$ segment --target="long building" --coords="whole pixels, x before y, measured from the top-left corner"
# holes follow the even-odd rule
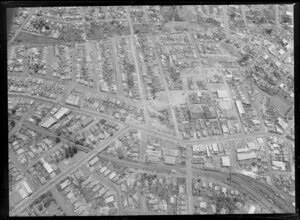
[[[241,100],[236,100],[236,104],[238,111],[240,115],[244,115],[245,113],[244,108],[242,104]]]
[[[237,157],[239,161],[242,160],[255,159],[257,155],[256,154],[255,152],[251,152],[247,153],[239,153],[238,152]]]

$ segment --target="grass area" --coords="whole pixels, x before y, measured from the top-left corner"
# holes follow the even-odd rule
[[[13,43],[14,44],[18,43],[19,44],[27,44],[25,43],[32,44],[38,44],[43,45],[45,44],[52,45],[57,43],[57,40],[40,36],[36,35],[21,31],[17,37],[15,39]]]

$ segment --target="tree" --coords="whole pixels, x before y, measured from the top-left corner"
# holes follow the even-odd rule
[[[15,127],[15,121],[13,119],[10,123],[11,126],[14,127]]]
[[[283,15],[282,18],[282,22],[285,23],[290,23],[291,21],[291,20],[290,16],[286,15]]]
[[[50,197],[47,196],[44,200],[44,207],[47,208],[48,208],[53,200],[53,199],[54,198]]]
[[[55,141],[57,144],[61,142],[61,139],[58,137],[56,137]]]
[[[41,121],[40,117],[39,119],[38,117],[36,120],[36,125],[38,125]]]
[[[271,34],[273,30],[271,29],[267,29],[266,32],[267,34]]]
[[[14,116],[16,112],[16,109],[12,109],[11,112]]]
[[[76,147],[73,147],[73,152],[75,155],[78,151]]]

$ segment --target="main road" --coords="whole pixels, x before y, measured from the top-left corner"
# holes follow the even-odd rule
[[[137,56],[136,49],[134,45],[134,31],[132,22],[129,10],[129,6],[127,9],[127,14],[129,23],[130,31],[130,43],[131,49],[135,64],[136,73],[138,81],[139,90],[141,99],[143,106],[143,108],[145,119],[146,124],[150,125],[150,121],[147,109],[148,109],[146,100],[143,89],[143,83],[141,78],[139,64]]]
[[[149,135],[171,141],[172,142],[177,142],[183,144],[197,144],[202,143],[200,144],[215,143],[223,143],[225,138],[226,141],[231,140],[237,140],[243,138],[254,138],[273,135],[272,136],[282,137],[282,135],[262,131],[249,134],[237,134],[228,136],[210,137],[203,138],[196,140],[184,140],[175,136],[170,135],[166,134],[162,134],[158,132],[154,129],[152,129],[145,125],[139,125],[135,123],[123,122],[115,119],[105,114],[98,112],[81,108],[69,106],[66,107],[73,111],[78,113],[82,113],[92,115],[96,117],[102,118],[126,126],[130,126],[140,130]],[[23,97],[32,99],[36,101],[45,102],[53,104],[59,104],[55,101],[39,97],[35,97],[28,95],[24,94],[8,93],[8,96]]]

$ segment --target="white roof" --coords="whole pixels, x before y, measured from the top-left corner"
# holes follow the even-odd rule
[[[222,166],[224,166],[229,167],[230,165],[230,160],[229,156],[225,156],[221,158],[222,162]]]
[[[89,165],[93,166],[99,159],[98,157],[94,157],[93,159],[89,161]]]
[[[114,172],[113,172],[109,175],[109,179],[113,179],[117,174]]]
[[[112,195],[108,197],[105,199],[106,204],[107,203],[114,201],[114,197]]]
[[[245,114],[245,113],[241,100],[236,100],[236,105],[240,114]]]
[[[247,153],[241,153],[237,154],[238,160],[244,160],[257,158],[255,157],[257,156],[255,152],[251,152]]]
[[[212,143],[213,152],[214,151],[218,151],[218,144],[216,143]]]
[[[60,118],[69,111],[69,109],[64,107],[63,107],[53,116],[57,119],[59,119]]]
[[[53,171],[52,167],[51,167],[49,163],[48,165],[48,163],[44,161],[43,165],[47,171],[48,173],[52,173]]]
[[[68,180],[64,181],[64,182],[60,184],[61,189],[64,189],[68,184],[69,186],[69,180]]]
[[[221,98],[227,98],[228,97],[228,93],[227,90],[217,90],[218,97]]]
[[[193,145],[192,147],[194,152],[195,151],[205,151],[205,145],[200,144],[198,145]]]
[[[176,160],[176,157],[165,156],[164,159],[165,157],[165,163],[170,164],[175,164]]]
[[[248,142],[250,143],[247,143],[247,145],[250,150],[254,149],[258,149],[256,148],[258,147],[256,143],[252,142]]]
[[[286,170],[285,163],[281,161],[272,161],[272,165],[278,167],[282,168],[280,169],[282,170]]]
[[[249,210],[248,213],[249,214],[253,214],[254,213],[256,209],[255,206],[252,205]]]
[[[249,151],[248,147],[244,147],[242,148],[238,148],[236,149],[237,153],[240,153]]]

